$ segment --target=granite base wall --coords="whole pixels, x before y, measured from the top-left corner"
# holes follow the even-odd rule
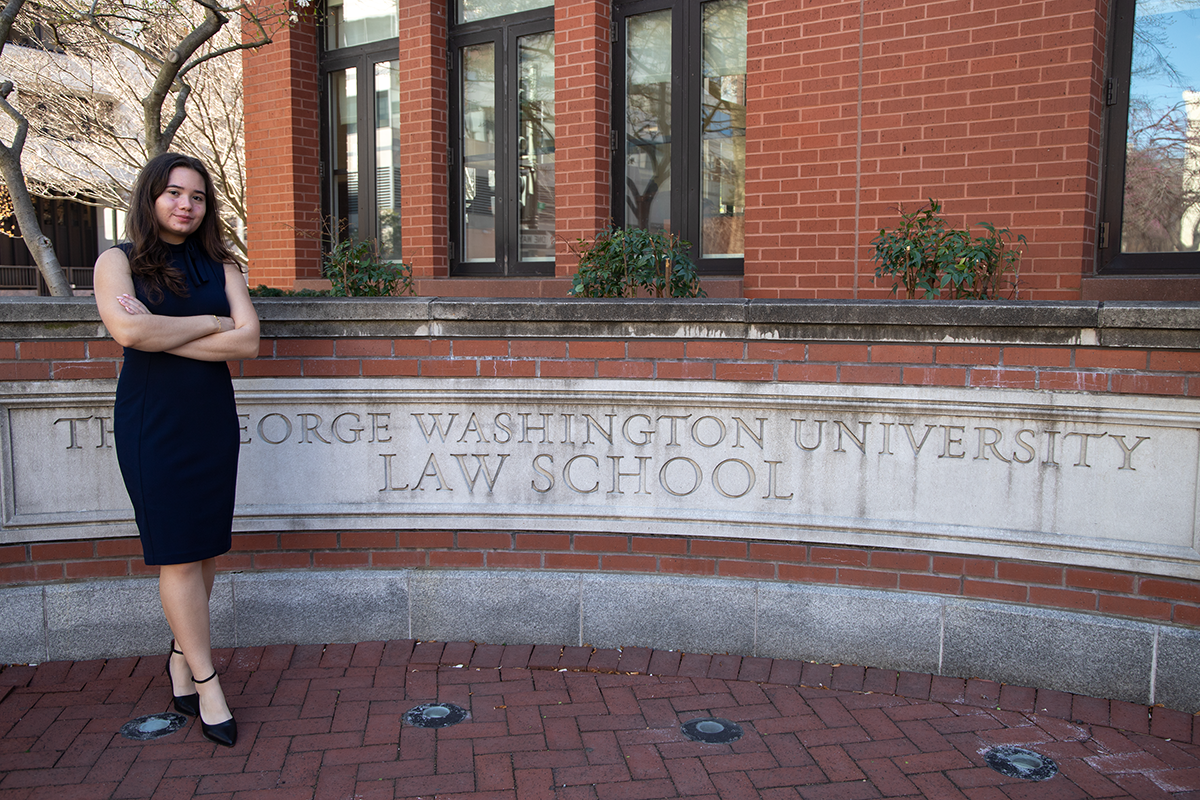
[[[1192,712],[1200,712],[1200,683],[1195,680],[1195,665],[1200,662],[1200,630],[1106,616],[926,594],[746,580],[627,574],[595,574],[521,570],[401,570],[226,573],[219,575],[213,598],[213,634],[215,647],[334,643],[400,639],[472,641],[495,644],[590,645],[601,649],[635,646],[703,653],[720,653],[859,665],[964,678],[974,677]],[[170,639],[153,578],[129,578],[0,588],[0,661],[20,663],[145,655],[162,651]]]

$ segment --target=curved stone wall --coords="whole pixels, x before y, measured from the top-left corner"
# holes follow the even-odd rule
[[[1200,557],[1196,520],[1200,463],[1200,314],[1193,306],[712,301],[700,302],[413,300],[257,300],[265,324],[261,358],[232,365],[245,427],[235,550],[219,562],[230,588],[228,644],[424,637],[728,651],[989,678],[1194,710],[1200,706],[1185,666],[1200,657]],[[82,593],[145,598],[145,574],[111,449],[111,397],[121,352],[105,337],[89,300],[14,301],[0,324],[0,380],[3,516],[0,537],[0,590],[13,621],[0,624],[0,661],[90,657],[123,640],[120,603],[81,604]],[[124,653],[162,625],[156,604],[136,601],[146,616]]]

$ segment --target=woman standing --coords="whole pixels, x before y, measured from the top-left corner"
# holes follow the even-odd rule
[[[232,747],[238,734],[212,661],[209,605],[217,557],[230,549],[240,429],[227,361],[252,358],[258,353],[259,325],[244,277],[221,238],[216,198],[208,171],[199,159],[168,152],[149,161],[135,183],[127,219],[128,243],[108,250],[97,260],[94,280],[96,303],[107,330],[125,351],[117,389],[113,426],[118,460],[133,507],[147,565],[160,565],[160,597],[173,638],[168,664],[176,710],[200,718],[203,736],[218,744]]]

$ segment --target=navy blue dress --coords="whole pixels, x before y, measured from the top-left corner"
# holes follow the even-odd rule
[[[200,361],[162,352],[146,352],[126,347],[115,400],[114,429],[117,458],[133,506],[146,565],[190,563],[223,554],[230,549],[240,433],[228,363]],[[184,273],[190,296],[181,298],[165,288],[160,303],[152,303],[138,279],[134,280],[137,298],[155,314],[173,316],[230,315],[223,266],[209,258],[193,241],[171,246],[172,263]],[[120,246],[128,255],[128,244]]]

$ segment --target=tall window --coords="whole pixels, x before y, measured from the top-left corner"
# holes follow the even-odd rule
[[[614,10],[614,66],[615,110],[613,219],[618,225],[668,231],[690,242],[699,270],[712,274],[740,274],[743,266],[745,189],[746,51],[747,0],[710,0],[706,2],[672,2],[668,0],[635,0]]]
[[[554,273],[554,159],[555,155],[553,7],[537,8],[544,0],[504,0],[495,4],[464,0],[456,9],[457,24],[452,30],[449,51],[453,91],[451,109],[453,166],[451,171],[452,275],[537,275]]]
[[[1200,92],[1200,0],[1117,0],[1114,12],[1112,66],[1107,86],[1108,114],[1102,214],[1099,236],[1099,272],[1108,274],[1200,272]]]
[[[328,0],[322,63],[322,106],[324,125],[322,168],[325,190],[325,211],[333,241],[354,240],[375,240],[382,259],[401,259],[399,147],[400,77],[398,67],[398,16],[396,3],[388,0]]]

